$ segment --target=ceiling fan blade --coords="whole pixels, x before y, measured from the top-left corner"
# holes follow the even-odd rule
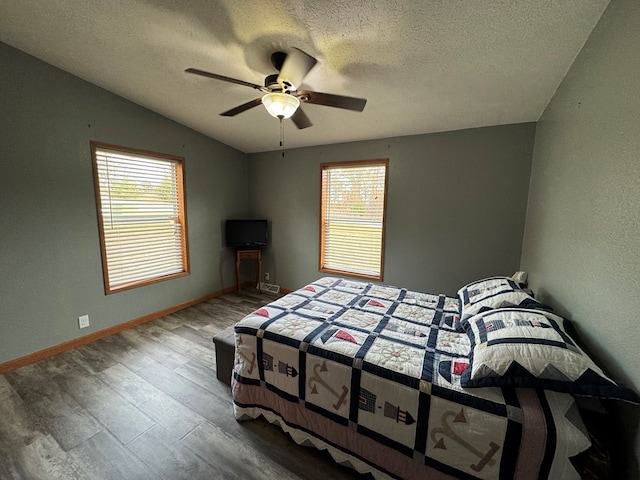
[[[327,106],[362,112],[366,104],[367,100],[366,99],[337,95],[304,90],[297,92],[296,96],[303,102],[314,104]]]
[[[283,89],[293,91],[299,88],[304,78],[317,62],[317,60],[301,50],[293,47],[286,57],[283,64],[278,77],[278,83],[282,85]]]
[[[302,129],[307,128],[313,126],[310,120],[301,108],[302,107],[298,107],[298,108],[291,118],[291,119],[298,129]]]
[[[245,111],[257,106],[261,104],[262,102],[261,98],[257,98],[246,103],[238,106],[222,113],[219,115],[226,116],[234,116]]]
[[[247,86],[256,89],[261,90],[265,87],[241,80],[212,73],[192,68],[188,68],[184,72],[202,76],[232,83]]]

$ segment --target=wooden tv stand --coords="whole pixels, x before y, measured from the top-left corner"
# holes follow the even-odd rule
[[[238,295],[241,291],[240,274],[240,265],[242,261],[249,261],[249,260],[257,262],[256,277],[257,277],[256,282],[257,288],[261,293],[260,285],[261,271],[262,267],[261,262],[261,249],[236,249],[236,280]]]

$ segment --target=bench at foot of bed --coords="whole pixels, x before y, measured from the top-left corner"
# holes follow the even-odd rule
[[[219,380],[229,385],[231,384],[231,379],[234,362],[235,345],[234,326],[230,326],[213,337],[213,342],[215,346],[216,358],[216,375]]]

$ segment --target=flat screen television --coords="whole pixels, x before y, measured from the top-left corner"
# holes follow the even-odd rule
[[[268,224],[267,220],[256,220],[228,219],[226,222],[226,242],[227,246],[235,248],[249,248],[266,246],[268,243]]]

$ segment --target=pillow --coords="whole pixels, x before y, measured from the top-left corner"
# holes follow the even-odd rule
[[[466,388],[499,386],[541,388],[562,392],[604,398],[613,398],[640,404],[640,398],[635,392],[617,384],[606,376],[598,366],[583,352],[565,331],[563,318],[545,311],[515,308],[506,308],[483,312],[469,319],[467,331],[471,344],[469,366],[461,376],[461,386]]]
[[[457,293],[461,303],[461,317],[459,325],[459,332],[467,328],[467,319],[485,310],[502,308],[515,307],[551,310],[551,308],[539,302],[526,292],[520,288],[516,282],[510,277],[491,277],[473,282],[461,288]]]

